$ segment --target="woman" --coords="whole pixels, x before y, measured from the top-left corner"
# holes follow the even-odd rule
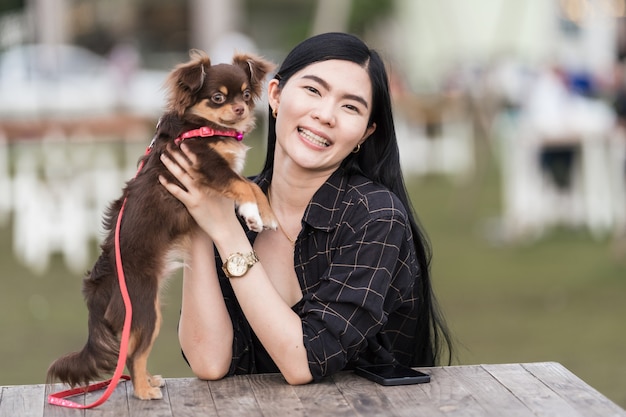
[[[186,172],[190,165],[181,154],[172,154],[177,163],[163,156],[163,162],[188,191],[162,179],[163,185],[185,205],[200,227],[193,241],[192,257],[184,272],[179,337],[182,349],[194,373],[202,379],[217,379],[229,374],[280,371],[289,384],[303,384],[360,364],[397,363],[415,366],[432,366],[438,361],[443,342],[450,344],[432,292],[429,271],[429,247],[415,220],[401,174],[386,71],[380,56],[355,36],[339,33],[328,33],[305,40],[290,53],[268,86],[270,114],[266,163],[256,181],[267,194],[278,219],[280,228],[257,234],[245,231],[234,213],[232,201],[205,193]],[[238,253],[242,267],[231,280],[223,270],[233,266]],[[193,161],[183,144],[182,151]]]

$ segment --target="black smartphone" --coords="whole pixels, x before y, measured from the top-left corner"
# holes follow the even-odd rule
[[[355,368],[355,373],[370,380],[382,385],[387,386],[408,385],[413,384],[426,383],[430,382],[430,375],[427,374],[402,365],[368,365]]]

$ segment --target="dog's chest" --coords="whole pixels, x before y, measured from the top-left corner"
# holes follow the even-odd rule
[[[212,148],[220,154],[223,158],[227,160],[230,167],[237,173],[241,173],[244,167],[246,154],[250,148],[239,141],[231,140],[226,141],[221,141],[211,144]]]

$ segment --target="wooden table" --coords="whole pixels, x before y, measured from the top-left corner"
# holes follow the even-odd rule
[[[128,382],[120,383],[109,400],[99,407],[85,411],[53,406],[45,403],[49,388],[44,385],[2,386],[0,396],[0,417],[21,417],[98,415],[119,417],[126,416],[314,416],[469,416],[523,417],[528,416],[595,416],[602,417],[619,416],[626,417],[626,412],[559,364],[543,363],[459,366],[422,369],[431,374],[431,382],[427,384],[393,387],[383,387],[357,376],[351,371],[342,372],[321,382],[302,386],[289,386],[279,374],[269,374],[229,377],[219,381],[203,381],[193,378],[168,378],[163,389],[164,400],[140,401],[132,397],[132,385]],[[77,402],[84,401],[90,403],[100,396],[100,392],[72,398]],[[55,392],[61,387],[53,386]]]

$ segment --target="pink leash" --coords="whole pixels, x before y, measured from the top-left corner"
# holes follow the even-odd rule
[[[126,284],[125,275],[123,270],[120,247],[120,236],[121,222],[127,200],[125,197],[119,212],[115,230],[115,258],[119,284],[125,308],[125,318],[122,333],[117,365],[113,375],[111,379],[101,382],[82,387],[75,388],[48,395],[48,404],[78,409],[89,409],[100,405],[108,399],[116,387],[120,379],[131,380],[130,376],[123,374],[127,357],[132,318],[132,305]],[[107,387],[107,388],[100,398],[93,403],[85,405],[76,403],[65,398],[98,390]],[[145,151],[145,155],[149,154],[152,148],[152,142]],[[145,159],[138,168],[135,179],[143,167]]]
[[[119,284],[125,308],[125,318],[123,327],[117,366],[111,379],[83,387],[75,388],[48,395],[48,404],[78,409],[89,409],[100,405],[108,399],[121,379],[130,380],[130,376],[123,374],[128,351],[132,317],[132,304],[128,292],[122,264],[119,235],[121,226],[121,222],[127,199],[124,200],[118,216],[115,231],[115,257]],[[193,137],[226,136],[233,137],[239,141],[243,140],[243,133],[239,132],[215,130],[209,127],[202,127],[184,133],[175,140],[176,145],[186,139]],[[65,398],[98,390],[106,387],[107,388],[100,398],[91,404],[82,405]],[[145,156],[151,152],[155,138],[146,150]],[[135,179],[143,167],[143,160],[136,173]]]
[[[118,215],[115,232],[115,247],[116,265],[118,273],[118,279],[125,307],[125,316],[117,365],[113,377],[109,380],[83,387],[68,390],[48,395],[48,403],[50,404],[79,409],[87,409],[95,407],[105,402],[110,396],[116,387],[120,379],[130,380],[129,375],[123,375],[128,349],[130,335],[132,316],[132,304],[129,296],[123,271],[119,241],[119,235],[122,217],[127,199],[125,199]],[[66,399],[67,397],[90,392],[104,388],[107,388],[100,398],[94,402],[86,405],[76,403]]]

